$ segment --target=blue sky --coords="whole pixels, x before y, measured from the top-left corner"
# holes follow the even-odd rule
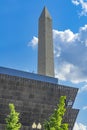
[[[74,107],[80,109],[79,115],[78,115],[74,130],[87,130],[87,0],[34,0],[0,0],[0,66],[12,68],[37,73],[37,55],[38,33],[38,19],[45,5],[48,9],[52,17],[53,21],[53,42],[54,46],[55,66],[55,76],[59,78],[59,83],[79,88],[79,92],[76,99]]]

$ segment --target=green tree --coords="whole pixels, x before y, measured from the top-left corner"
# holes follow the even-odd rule
[[[47,130],[68,130],[68,124],[67,123],[63,123],[63,117],[65,113],[66,110],[65,105],[66,96],[61,96],[59,102],[58,106],[57,104],[57,109],[55,109],[53,113],[49,118],[49,120],[46,120],[43,125],[44,129]]]
[[[7,116],[6,121],[6,130],[19,130],[21,127],[21,123],[19,121],[19,113],[15,111],[15,107],[14,104],[9,104],[10,114]]]

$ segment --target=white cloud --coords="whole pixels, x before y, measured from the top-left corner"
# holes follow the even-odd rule
[[[81,77],[80,78],[81,75],[79,71],[79,68],[75,66],[72,64],[66,62],[60,61],[59,64],[58,68],[56,67],[55,73],[57,78],[61,80],[65,80],[64,81],[68,80],[74,83],[78,83],[83,81],[81,80],[85,80]]]
[[[80,15],[82,16],[84,16],[82,15],[87,16],[87,0],[72,0],[72,3],[77,6],[79,6],[77,5],[81,6],[81,11]]]
[[[63,41],[61,42],[65,42],[64,43],[66,42],[69,43],[73,41],[76,37],[77,35],[73,33],[69,28],[68,30],[62,31],[53,30],[53,37],[54,39],[58,38],[58,39]]]
[[[82,10],[81,15],[83,15],[87,16],[87,1],[85,2],[84,0],[80,0],[81,6],[82,6]]]
[[[72,3],[76,5],[76,6],[80,4],[79,1],[75,0],[72,0]]]
[[[83,110],[87,110],[87,106],[85,106],[84,105]]]
[[[32,46],[34,48],[38,43],[38,38],[34,36],[33,36],[32,40],[28,43],[28,46]]]
[[[87,85],[85,85],[79,89],[79,92],[86,92],[87,90]]]
[[[70,30],[69,29],[64,31],[53,30],[53,36],[55,52],[55,62],[56,70],[55,68],[56,76],[61,80],[68,80],[75,83],[84,82],[84,81],[87,82],[87,66],[86,68],[87,62],[87,25],[84,25],[86,26],[80,28],[77,34],[76,32],[75,34]]]
[[[74,130],[87,130],[87,126],[81,123],[75,123],[75,125],[73,129]]]

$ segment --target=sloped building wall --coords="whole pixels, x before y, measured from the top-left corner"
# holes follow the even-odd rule
[[[69,130],[72,130],[73,125],[77,116],[79,110],[77,109],[72,109],[72,106],[74,102],[78,89],[76,88],[69,87],[51,83],[35,80],[13,76],[8,75],[4,74],[0,74],[0,130],[4,130],[5,123],[5,119],[6,117],[9,112],[8,104],[10,103],[14,103],[17,111],[20,112],[20,121],[22,124],[22,129],[25,130],[30,130],[33,128],[31,127],[34,121],[36,124],[40,122],[42,124],[44,120],[48,118],[51,114],[58,103],[59,101],[60,96],[66,95],[67,97],[67,104],[70,99],[72,102],[72,104],[68,106],[68,104],[67,107],[67,111],[64,117],[64,122],[68,122],[69,124]]]

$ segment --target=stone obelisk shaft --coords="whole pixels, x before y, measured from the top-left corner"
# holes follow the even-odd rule
[[[39,19],[39,27],[38,31],[39,29],[38,36],[39,40],[38,41],[38,72],[39,74],[49,76],[54,77],[54,63],[53,48],[53,43],[52,28],[52,19],[46,7],[44,7],[44,8]]]

